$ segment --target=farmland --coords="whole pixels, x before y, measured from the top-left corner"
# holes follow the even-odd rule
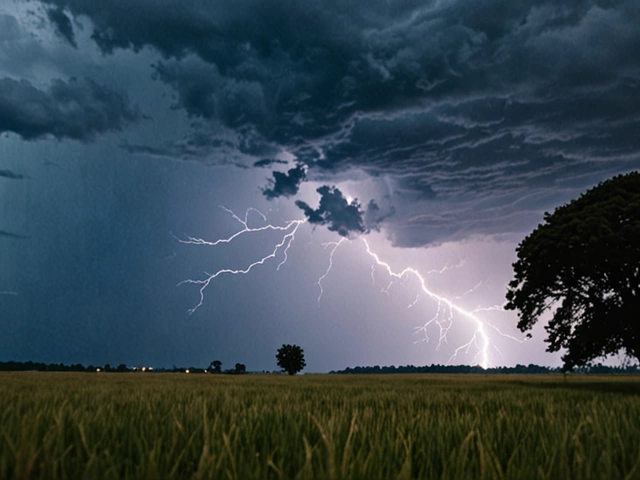
[[[640,478],[640,378],[635,376],[486,375],[314,375],[293,377],[277,375],[106,374],[25,372],[0,374],[0,478],[7,479],[260,479],[337,479],[484,478],[597,479]]]

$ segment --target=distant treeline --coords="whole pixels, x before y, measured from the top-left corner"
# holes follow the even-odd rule
[[[349,367],[343,370],[335,371],[331,371],[332,374],[390,374],[409,373],[454,374],[458,373],[473,374],[553,374],[562,373],[562,367],[549,367],[530,364],[526,366],[519,364],[513,367],[494,367],[485,369],[479,366],[457,365],[441,365],[419,366],[410,365],[404,366],[365,366]],[[625,373],[640,373],[640,367],[636,365],[623,367],[615,366],[607,366],[600,364],[589,367],[576,368],[571,372],[576,373],[600,373],[604,374]]]
[[[90,366],[85,368],[82,364],[69,365],[65,365],[61,363],[57,364],[47,364],[40,362],[34,362],[30,361],[26,362],[7,361],[5,362],[0,362],[0,371],[55,371],[78,372],[84,372],[91,368],[91,371],[96,371],[96,367]]]
[[[364,366],[348,367],[342,370],[328,372],[332,374],[392,374],[411,373],[454,374],[458,373],[471,374],[555,374],[562,373],[561,367],[549,367],[530,364],[526,366],[519,364],[513,367],[493,367],[485,369],[479,366],[460,365],[400,366]],[[8,361],[0,363],[0,371],[30,371],[53,372],[108,372],[123,373],[127,372],[184,373],[208,373],[241,374],[246,372],[243,364],[236,364],[236,369],[220,370],[206,369],[195,367],[154,368],[150,367],[130,367],[124,364],[98,366],[90,365],[86,367],[81,364],[66,365],[61,363],[23,362]],[[599,364],[589,367],[575,368],[571,373],[616,374],[640,373],[640,366],[636,365],[623,367],[619,366],[607,366]]]
[[[0,362],[0,371],[30,371],[53,372],[112,372],[116,373],[135,372],[150,372],[161,373],[165,372],[182,373],[217,373],[234,374],[245,373],[244,365],[240,364],[236,364],[236,369],[215,372],[209,369],[194,367],[180,367],[164,368],[142,367],[130,367],[124,364],[120,364],[116,366],[112,366],[108,364],[98,366],[90,365],[85,367],[81,364],[66,365],[61,363],[55,363],[47,364],[40,362],[26,361],[28,362],[5,361],[7,362]]]

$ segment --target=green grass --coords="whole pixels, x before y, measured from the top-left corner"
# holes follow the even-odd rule
[[[322,376],[122,374],[33,373],[0,373],[0,478],[5,479],[271,479],[407,479],[411,478],[476,479],[640,479],[640,377],[577,376],[502,376],[458,375]]]

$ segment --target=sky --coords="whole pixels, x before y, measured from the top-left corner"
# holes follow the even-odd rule
[[[546,353],[544,318],[528,340],[516,328],[517,312],[502,310],[518,243],[541,222],[543,215],[611,176],[640,169],[640,3],[634,0],[522,0],[420,0],[254,0],[220,1],[136,0],[0,0],[0,360],[203,367],[217,359],[228,369],[240,361],[251,371],[276,370],[275,350],[286,342],[303,347],[309,373],[360,365],[480,364],[486,366],[526,364],[560,365],[560,353]]]

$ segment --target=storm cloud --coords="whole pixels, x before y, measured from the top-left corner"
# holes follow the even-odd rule
[[[69,18],[62,9],[58,8],[53,8],[55,9],[50,9],[47,13],[48,18],[55,26],[58,32],[69,44],[75,48],[77,48],[72,24]]]
[[[153,49],[162,58],[154,64],[154,78],[175,91],[175,106],[196,121],[193,133],[174,145],[137,145],[138,153],[162,151],[167,157],[185,158],[184,146],[195,136],[225,129],[234,133],[232,145],[207,146],[206,162],[217,156],[226,163],[235,149],[237,165],[249,166],[285,151],[307,166],[309,178],[323,178],[335,185],[356,170],[387,182],[396,209],[393,240],[399,246],[413,246],[472,235],[511,232],[523,228],[516,212],[529,209],[526,198],[536,197],[539,209],[551,208],[558,190],[576,192],[616,172],[632,170],[639,164],[640,92],[640,6],[633,0],[580,0],[569,6],[561,0],[409,2],[303,2],[242,0],[231,5],[213,1],[194,4],[167,0],[141,0],[123,9],[118,1],[44,0],[45,4],[63,14],[90,18],[94,44],[107,56],[121,50]],[[51,18],[58,32],[65,19]],[[269,192],[277,196],[277,178]],[[198,148],[185,155],[197,159]]]
[[[305,180],[306,176],[305,166],[299,165],[284,173],[276,171],[272,173],[274,179],[270,180],[271,186],[272,187],[263,189],[263,193],[266,198],[271,199],[276,198],[281,196],[290,197],[297,194],[301,183]]]
[[[254,161],[253,167],[268,167],[275,164],[282,164],[286,166],[287,162],[283,160],[271,159],[262,159],[255,162]]]
[[[296,205],[302,210],[310,223],[317,225],[325,225],[329,231],[335,232],[344,237],[348,237],[364,233],[366,232],[363,217],[364,213],[361,209],[360,204],[355,200],[349,202],[344,196],[340,190],[334,187],[322,186],[316,190],[321,196],[318,209],[314,209],[304,202],[300,200],[296,201]]]
[[[47,91],[40,90],[27,80],[17,80],[5,77],[0,79],[0,132],[13,132],[28,140],[46,137],[67,138],[83,141],[90,141],[98,134],[121,129],[126,123],[141,120],[141,114],[137,108],[132,106],[125,95],[114,91],[90,79],[65,81],[58,79],[52,81]]]
[[[0,169],[0,177],[11,179],[17,179],[17,180],[26,178],[22,174],[18,174],[10,170],[6,169]]]

